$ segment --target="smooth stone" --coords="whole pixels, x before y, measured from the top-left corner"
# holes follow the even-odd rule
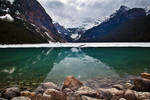
[[[75,92],[75,94],[84,95],[92,97],[98,97],[99,95],[98,91],[95,90],[85,86],[84,86],[80,88]]]
[[[144,78],[145,78],[150,80],[150,74],[148,73],[141,73],[141,77]]]
[[[21,96],[29,96],[30,94],[30,92],[28,91],[21,91],[20,95],[21,93]]]
[[[122,85],[118,84],[114,85],[113,84],[112,88],[115,88],[119,90],[123,90],[124,88]]]
[[[82,100],[103,100],[101,99],[92,98],[87,96],[86,96],[82,96]]]
[[[148,92],[136,92],[137,96],[138,96],[138,100],[150,100],[150,93]]]
[[[121,98],[118,100],[127,100],[125,98]]]
[[[36,93],[40,93],[43,94],[45,90],[46,91],[48,89],[58,89],[58,86],[52,82],[45,82],[47,83],[42,83],[35,91]]]
[[[100,88],[98,89],[100,96],[100,98],[108,100],[118,100],[118,99],[123,97],[124,93],[122,90],[119,90],[115,88],[110,88],[106,89],[104,88]]]
[[[68,88],[72,90],[76,90],[82,86],[84,85],[77,79],[73,76],[67,76],[64,81],[64,83],[62,89],[63,91],[63,89]]]
[[[43,96],[49,97],[49,99],[56,100],[66,100],[66,95],[62,92],[59,91],[55,89],[48,89],[44,92]]]
[[[16,97],[10,100],[32,100],[30,98],[21,96],[22,97]]]
[[[81,96],[73,93],[68,93],[66,98],[68,99],[66,100],[82,100]]]
[[[127,89],[131,89],[132,90],[134,86],[135,85],[133,85],[130,83],[125,83],[124,88]]]
[[[128,90],[125,91],[124,97],[128,100],[137,100],[137,97],[135,93],[134,92],[134,91],[128,89]]]
[[[140,78],[138,79],[134,79],[134,90],[141,92],[150,92],[150,80],[148,79]]]
[[[11,87],[13,88],[7,88],[2,95],[2,97],[7,99],[11,99],[15,97],[20,96],[20,92],[19,88],[15,87]]]

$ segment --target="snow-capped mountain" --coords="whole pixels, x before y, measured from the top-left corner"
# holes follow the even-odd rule
[[[133,8],[131,9],[125,6],[121,6],[119,10],[118,10],[109,17],[102,22],[98,25],[88,30],[83,34],[79,40],[79,42],[105,42],[109,41],[118,42],[124,41],[128,42],[133,41],[143,41],[147,40],[141,37],[146,36],[148,36],[145,38],[149,38],[149,36],[147,32],[149,32],[149,28],[146,28],[149,26],[148,19],[149,21],[149,16],[147,16],[146,11],[142,8]],[[134,30],[137,29],[138,31]],[[145,23],[145,24],[143,23],[144,21]],[[143,33],[144,35],[141,34]],[[135,37],[133,36],[136,35]],[[138,26],[138,30],[137,28]],[[144,28],[145,26],[145,30]],[[131,27],[128,27],[129,26]],[[142,28],[139,28],[140,27]]]

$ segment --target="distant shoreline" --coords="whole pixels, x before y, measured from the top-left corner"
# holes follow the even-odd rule
[[[0,48],[49,48],[53,47],[57,48],[64,47],[64,48],[71,47],[80,48],[95,47],[150,47],[150,42],[144,42],[146,43],[142,42],[144,43],[140,42],[130,42],[132,43],[126,42],[122,43],[118,42],[119,43],[114,42],[112,43],[108,42],[106,43],[57,43],[41,44],[3,44],[5,45],[1,44],[0,43]]]

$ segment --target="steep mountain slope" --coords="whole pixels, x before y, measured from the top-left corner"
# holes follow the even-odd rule
[[[79,41],[82,42],[111,42],[109,41],[118,42],[123,42],[121,41],[128,42],[132,41],[134,42],[139,41],[143,42],[144,41],[150,41],[150,39],[148,38],[150,31],[149,26],[146,26],[150,24],[145,22],[148,21],[149,21],[148,15],[147,17],[145,10],[141,8],[136,8],[130,9],[124,6],[121,6],[119,10],[118,10],[113,14],[112,14],[108,20],[95,27],[94,27],[91,29],[90,29],[83,34]],[[134,30],[137,29],[139,30]],[[146,36],[148,37],[143,37]],[[145,26],[145,30],[144,28]],[[131,27],[128,27],[129,26]]]
[[[8,23],[8,21],[6,21],[6,26],[4,21],[1,22],[1,26],[3,26],[3,29],[7,29],[4,27],[7,27],[7,24],[11,26],[16,29],[14,31],[10,30],[4,31],[0,31],[1,36],[2,35],[5,34],[5,36],[3,38],[3,42],[0,41],[0,43],[10,43],[10,44],[19,43],[33,43],[30,38],[35,39],[36,35],[38,35],[38,40],[41,40],[39,41],[34,41],[34,43],[40,43],[57,42],[64,42],[63,38],[62,40],[52,22],[52,20],[41,5],[35,0],[15,0],[12,5],[9,1],[5,0],[1,0],[0,3],[0,17],[2,17],[9,14],[14,20],[14,22],[12,23]],[[12,37],[10,36],[11,35],[6,33],[8,33],[17,34],[12,38],[16,40],[21,39],[21,42],[19,41],[15,42],[11,42],[11,38],[8,40],[7,37]],[[19,27],[18,25],[23,28],[20,28],[25,30],[19,30]],[[23,38],[29,39],[27,40],[29,41],[24,41],[24,39]],[[26,37],[25,32],[26,34],[30,34],[30,36],[28,35]],[[21,33],[24,33],[23,37],[21,34]],[[33,33],[36,34],[34,38],[34,36]],[[44,42],[43,39],[40,38],[44,38]],[[26,32],[23,31],[26,30]],[[30,37],[31,35],[33,37]],[[4,40],[7,40],[6,42]],[[2,18],[1,19],[2,21]],[[26,33],[27,32],[29,33]],[[17,35],[18,34],[20,35]]]
[[[72,42],[74,40],[71,38],[71,34],[69,30],[65,28],[61,25],[59,23],[55,22],[54,25],[58,32],[61,37],[68,42]]]

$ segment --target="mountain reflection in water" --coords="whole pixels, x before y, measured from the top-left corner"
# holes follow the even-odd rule
[[[62,82],[66,76],[71,75],[75,76],[76,77],[81,80],[85,80],[90,79],[101,77],[123,77],[129,75],[136,75],[144,71],[149,71],[150,69],[150,48],[33,48],[31,49],[27,48],[25,49],[0,49],[0,88],[2,88],[12,86],[21,86],[19,85],[25,86],[26,83],[32,87],[32,83],[39,83],[47,81],[52,81],[58,83]]]

